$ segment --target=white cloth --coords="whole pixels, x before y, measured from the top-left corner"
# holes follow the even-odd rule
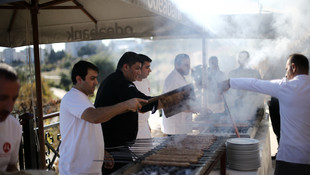
[[[0,172],[2,171],[6,171],[8,165],[16,165],[18,160],[19,146],[20,146],[22,131],[21,126],[18,120],[16,119],[11,115],[10,115],[2,122],[0,122]]]
[[[192,129],[192,113],[186,112],[182,112],[167,118],[166,117],[163,112],[161,129],[163,133],[168,134],[184,134],[191,133]],[[163,93],[176,89],[183,86],[187,85],[188,83],[181,74],[174,69],[167,77],[165,80],[163,89]]]
[[[151,134],[150,127],[148,121],[150,114],[149,110],[148,112],[143,113],[139,113],[138,116],[139,123],[138,124],[139,128],[138,129],[137,139],[144,138],[151,138]],[[148,96],[150,96],[150,83],[148,79],[142,79],[142,81],[137,81],[133,82],[138,90]]]
[[[230,79],[230,84],[231,88],[234,88],[258,92],[270,95],[275,97],[279,99],[281,122],[281,133],[280,142],[277,155],[277,160],[280,160],[293,163],[310,164],[310,92],[310,76],[306,75],[297,75],[293,80],[288,80],[285,78],[277,80],[273,80],[269,81],[247,78],[242,78]]]
[[[61,175],[90,174],[101,174],[101,168],[104,161],[93,161],[96,160],[104,160],[104,143],[102,131],[101,124],[94,124],[81,119],[81,117],[84,111],[89,108],[94,108],[93,104],[91,103],[86,95],[80,91],[74,88],[72,88],[63,98],[61,102],[60,109],[60,128],[61,136],[60,155],[59,170]]]

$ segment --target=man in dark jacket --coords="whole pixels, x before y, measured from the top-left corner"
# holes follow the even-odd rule
[[[111,74],[101,83],[99,88],[97,94],[95,102],[95,107],[108,106],[127,100],[134,97],[139,98],[146,99],[150,99],[151,97],[144,94],[139,91],[133,83],[141,72],[141,61],[137,53],[131,52],[126,52],[120,59],[117,66],[117,70]],[[131,153],[128,147],[133,144],[136,138],[138,129],[138,111],[136,112],[129,111],[120,115],[116,116],[108,122],[102,123],[102,128],[106,150],[114,157],[115,165],[113,169],[105,169],[103,166],[103,174],[108,174],[113,172],[117,170],[132,160]],[[158,100],[156,102],[146,105],[141,109],[141,112],[144,112],[152,110],[152,113],[156,111],[158,104]]]

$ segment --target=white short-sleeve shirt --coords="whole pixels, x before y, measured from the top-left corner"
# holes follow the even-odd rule
[[[148,123],[149,115],[150,117],[150,113],[149,111],[144,113],[139,113],[138,115],[139,125],[138,123],[139,128],[138,130],[137,139],[144,138],[151,138],[151,134],[150,127]],[[150,83],[148,79],[142,79],[142,81],[135,81],[133,82],[138,90],[148,96],[150,96]]]
[[[17,119],[16,119],[11,115],[10,115],[2,122],[0,122],[0,172],[2,171],[6,171],[8,165],[16,165],[16,164],[18,160],[18,156],[21,138],[22,132],[21,126]]]
[[[101,169],[103,162],[98,160],[104,160],[104,143],[102,131],[101,124],[94,124],[84,120],[81,117],[84,111],[89,108],[94,108],[93,104],[91,103],[86,95],[80,91],[74,88],[72,88],[63,98],[61,102],[60,109],[60,128],[61,134],[60,157],[59,170],[61,175],[88,174],[101,174]]]

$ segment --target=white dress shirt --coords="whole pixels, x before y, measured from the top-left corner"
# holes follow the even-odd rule
[[[275,97],[279,99],[281,122],[281,135],[279,147],[278,149],[277,160],[285,161],[291,163],[310,164],[310,94],[310,76],[306,75],[299,75],[291,80],[284,78],[281,80],[273,80],[269,81],[265,80],[261,80],[250,78],[230,78],[230,86],[231,88],[247,90],[258,92],[270,95]]]

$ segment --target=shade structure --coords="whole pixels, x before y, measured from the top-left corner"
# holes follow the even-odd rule
[[[0,46],[9,47],[15,47],[29,45],[33,45],[34,49],[34,56],[37,100],[36,104],[38,121],[40,148],[40,169],[45,169],[45,155],[44,140],[43,119],[42,104],[40,63],[39,52],[39,44],[80,41],[135,37],[191,37],[201,35],[201,30],[187,19],[177,8],[173,3],[168,0],[150,0],[146,1],[142,0],[39,0],[26,0],[22,1],[14,0],[6,0],[0,2],[0,39]]]
[[[140,0],[71,0],[32,0],[31,2],[23,1],[14,2],[5,4],[1,4],[0,9],[1,21],[0,32],[0,46],[13,47],[33,44],[32,40],[27,41],[26,35],[32,36],[31,13],[28,12],[32,9],[38,8],[38,18],[39,44],[55,43],[60,42],[68,42],[92,40],[121,38],[134,37],[149,37],[177,36],[179,37],[199,35],[198,28],[189,21],[184,14],[181,13],[173,3],[168,0],[163,1],[155,0],[150,0],[146,1]],[[32,2],[35,2],[37,7],[33,7]]]

